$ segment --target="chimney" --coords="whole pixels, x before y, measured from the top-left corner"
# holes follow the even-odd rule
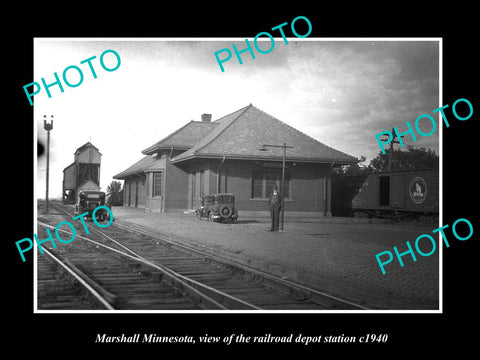
[[[202,114],[201,117],[201,121],[204,122],[209,122],[207,123],[211,122],[211,120],[212,114]]]

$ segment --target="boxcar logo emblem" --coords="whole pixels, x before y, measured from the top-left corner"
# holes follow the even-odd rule
[[[410,195],[411,198],[414,203],[418,204],[422,203],[425,199],[427,195],[427,185],[425,181],[422,177],[414,177],[410,183],[409,189]]]

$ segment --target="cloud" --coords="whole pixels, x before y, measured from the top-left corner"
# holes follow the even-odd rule
[[[120,68],[113,72],[105,72],[98,66],[98,79],[92,79],[86,71],[84,82],[78,88],[66,88],[63,94],[54,88],[51,100],[43,93],[35,97],[35,118],[37,122],[39,139],[44,137],[42,114],[55,114],[55,124],[52,137],[51,189],[61,192],[62,170],[72,162],[75,149],[91,139],[103,154],[101,179],[103,189],[111,181],[111,177],[142,157],[141,150],[159,140],[192,119],[199,120],[201,113],[212,113],[216,119],[251,103],[270,114],[325,143],[357,157],[364,155],[371,159],[379,150],[374,134],[413,121],[421,114],[430,112],[438,106],[439,80],[438,61],[438,41],[322,41],[290,39],[286,46],[281,38],[276,40],[274,49],[268,54],[257,54],[253,60],[248,52],[242,54],[243,64],[239,64],[234,53],[222,73],[215,59],[214,52],[236,44],[239,49],[245,49],[244,40],[200,41],[133,41],[126,39],[119,41],[91,40],[85,41],[40,39],[35,48],[35,82],[41,77],[53,78],[53,71],[61,73],[66,66],[79,64],[82,60],[94,55],[98,56],[107,49],[114,49],[120,54],[122,61]],[[427,143],[438,148],[438,132],[428,138],[420,138],[415,145]],[[38,162],[40,173],[45,164]]]

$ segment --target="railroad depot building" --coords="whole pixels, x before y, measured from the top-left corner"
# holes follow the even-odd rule
[[[200,207],[199,197],[211,193],[229,192],[235,194],[235,205],[240,215],[246,216],[268,211],[268,197],[274,184],[281,190],[283,148],[271,147],[263,147],[264,144],[279,145],[287,144],[286,156],[284,198],[285,196],[285,212],[300,213],[306,216],[331,216],[331,167],[357,163],[357,159],[322,143],[271,116],[251,104],[212,122],[210,114],[203,114],[200,121],[191,121],[163,139],[143,150],[144,157],[123,171],[115,175],[115,179],[124,180],[124,206],[139,207],[152,211],[164,212],[169,211],[183,211]]]

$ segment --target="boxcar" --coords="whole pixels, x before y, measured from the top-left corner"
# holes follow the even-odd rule
[[[355,216],[382,217],[398,217],[411,215],[416,216],[425,216],[438,217],[439,205],[439,170],[424,170],[420,171],[388,172],[372,174],[367,177],[352,201],[352,207]]]

